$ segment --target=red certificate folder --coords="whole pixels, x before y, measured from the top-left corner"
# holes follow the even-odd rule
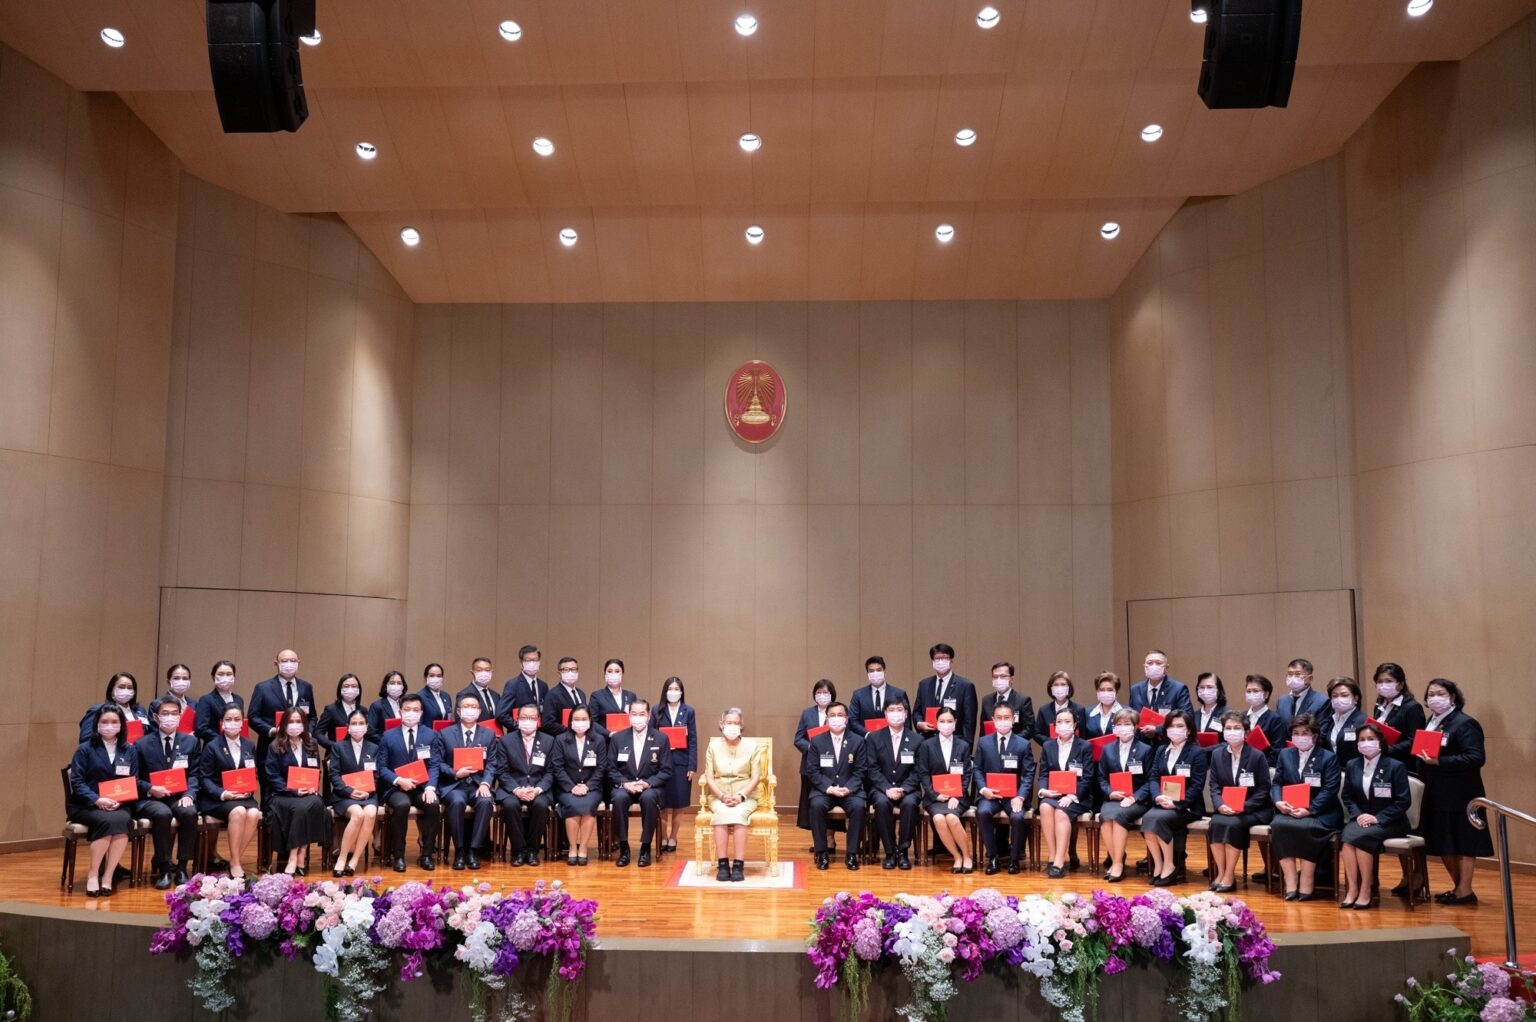
[[[1093,754],[1095,762],[1100,761],[1103,751],[1118,739],[1112,734],[1090,739],[1090,744],[1093,749]]]
[[[384,724],[384,730],[387,731],[400,727],[403,721],[399,718],[386,718]]]
[[[493,720],[484,722],[480,725],[490,730],[498,738],[503,735],[503,730],[501,726]]]
[[[318,768],[290,766],[287,771],[286,779],[287,787],[294,790],[305,789],[318,791],[320,784],[320,772]]]
[[[1402,732],[1398,729],[1378,720],[1373,719],[1371,722],[1381,729],[1386,744],[1391,745],[1396,743],[1402,738]]]
[[[670,748],[675,750],[687,748],[687,727],[673,726],[667,726],[659,729],[668,739]]]
[[[374,771],[361,770],[356,772],[342,775],[341,780],[344,785],[352,789],[359,789],[371,793],[376,791],[376,781]]]
[[[565,727],[569,726],[572,709],[568,707],[561,710],[561,726]]]
[[[628,729],[630,726],[628,712],[613,712],[607,714],[605,718],[605,725],[607,730],[611,732],[619,732]]]
[[[411,761],[396,768],[395,773],[398,778],[407,780],[422,785],[426,784],[428,780],[428,772],[426,762],[418,759]]]
[[[1262,729],[1257,726],[1249,730],[1246,739],[1246,744],[1250,747],[1258,751],[1266,751],[1272,746]]]
[[[132,777],[124,777],[103,781],[98,784],[98,792],[100,797],[110,799],[119,803],[137,800],[138,796],[136,779]]]
[[[1123,797],[1133,796],[1136,786],[1133,774],[1127,771],[1111,772],[1109,779],[1109,787],[1111,792],[1121,792]]]
[[[1139,727],[1161,727],[1165,722],[1165,716],[1147,707],[1143,707],[1140,712],[1138,724]]]
[[[1056,724],[1053,722],[1048,724],[1048,738],[1052,740],[1056,739]]]
[[[1017,780],[1017,775],[1010,773],[989,773],[985,775],[986,786],[998,792],[1000,797],[1007,798],[1016,797],[1018,793]]]
[[[1311,800],[1312,787],[1305,783],[1283,785],[1281,794],[1282,800],[1294,808],[1309,809]]]
[[[1436,761],[1440,756],[1444,732],[1421,729],[1415,735],[1411,750],[1413,756],[1426,755]]]
[[[813,739],[821,734],[826,733],[831,729],[826,725],[820,726],[808,729],[806,733],[808,739]]]
[[[1237,813],[1241,813],[1245,805],[1249,790],[1247,786],[1224,786],[1222,790],[1222,804]]]
[[[177,729],[180,733],[192,734],[195,730],[195,718],[196,712],[194,708],[189,707],[182,712]]]
[[[187,781],[186,770],[178,768],[151,772],[149,777],[151,786],[164,787],[170,794],[185,793],[187,789]]]
[[[963,797],[963,776],[958,774],[933,774],[930,780],[935,791],[939,796],[947,798],[958,798]]]
[[[1215,732],[1209,731],[1202,731],[1197,733],[1196,737],[1197,743],[1201,748],[1213,748],[1220,744],[1221,736]]]
[[[247,795],[253,794],[258,788],[256,773],[254,766],[237,769],[223,771],[221,779],[222,787],[229,791]]]
[[[240,737],[247,740],[250,736],[250,726],[249,719],[243,719],[241,726]]]
[[[483,770],[485,764],[484,747],[478,746],[454,748],[453,752],[453,767],[456,772],[467,767],[477,770]]]
[[[346,739],[348,735],[348,726],[342,726],[334,729],[334,740],[340,742]]]
[[[924,721],[931,726],[936,726],[938,714],[942,708],[937,706],[931,706],[924,709]]]
[[[1183,801],[1186,793],[1187,778],[1179,775],[1168,775],[1161,778],[1160,794],[1165,796],[1175,801]]]
[[[434,732],[441,731],[453,726],[455,722],[451,720],[436,720],[432,725]]]
[[[983,736],[995,733],[995,726],[991,720],[982,721],[982,732]]]
[[[134,718],[130,718],[126,721],[125,730],[125,737],[127,742],[132,743],[137,741],[145,735],[144,727],[142,722]]]
[[[1047,788],[1063,795],[1071,794],[1075,795],[1078,789],[1079,777],[1074,771],[1051,770],[1048,776]]]
[[[866,732],[873,732],[888,728],[888,723],[883,716],[875,718],[869,718],[864,721]]]

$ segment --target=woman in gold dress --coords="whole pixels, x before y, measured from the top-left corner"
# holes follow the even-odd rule
[[[717,882],[744,881],[744,859],[750,819],[757,806],[755,795],[760,781],[756,741],[742,738],[743,711],[733,706],[721,715],[718,726],[724,738],[708,743],[703,778],[712,797],[710,804],[718,861]],[[734,846],[734,859],[728,854]]]

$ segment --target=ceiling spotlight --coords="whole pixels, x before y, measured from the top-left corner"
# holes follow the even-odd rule
[[[567,248],[575,245],[578,239],[578,235],[576,229],[569,227],[560,229],[558,236],[560,243]]]
[[[737,33],[743,36],[750,36],[758,29],[758,23],[756,18],[749,14],[742,14],[735,19],[734,26]]]
[[[1429,12],[1434,4],[1434,0],[1409,0],[1406,10],[1408,16],[1416,18],[1421,17]]]
[[[741,135],[739,140],[739,144],[742,150],[749,153],[754,152],[761,148],[762,144],[762,140],[759,135],[749,132]]]
[[[100,38],[107,45],[112,48],[122,48],[125,44],[125,37],[121,31],[112,27],[106,27],[100,30]]]
[[[976,20],[978,26],[984,30],[991,29],[1000,23],[1000,12],[995,8],[989,5],[984,7],[977,13]]]
[[[977,138],[976,132],[972,129],[968,128],[964,128],[955,133],[954,139],[955,143],[962,147],[968,147],[974,144]]]
[[[935,236],[938,241],[943,244],[948,244],[953,240],[955,233],[955,229],[951,224],[945,223],[939,225],[935,231]]]
[[[554,151],[554,143],[549,139],[541,136],[534,139],[531,144],[536,154],[545,157],[552,155]]]
[[[748,227],[745,232],[745,237],[749,244],[756,245],[760,244],[764,238],[764,229],[759,225],[754,224]]]
[[[400,232],[400,237],[402,242],[409,247],[415,247],[420,244],[421,237],[419,232],[415,227],[406,226]]]
[[[523,31],[519,23],[513,20],[503,20],[498,27],[498,31],[502,38],[509,42],[517,42],[522,37]]]
[[[1163,129],[1161,125],[1155,124],[1149,124],[1140,131],[1141,139],[1145,142],[1151,143],[1159,140],[1163,134]]]
[[[318,28],[310,35],[299,36],[300,42],[307,46],[314,47],[319,45],[322,41],[322,34]]]
[[[1193,0],[1190,15],[1190,19],[1194,24],[1203,25],[1207,23],[1209,17],[1208,4],[1208,0]]]
[[[355,150],[359,158],[366,161],[370,161],[376,158],[378,152],[377,148],[373,143],[365,141],[356,142]]]
[[[1106,240],[1112,240],[1118,236],[1121,231],[1121,227],[1118,222],[1110,221],[1102,225],[1100,232],[1102,237]]]

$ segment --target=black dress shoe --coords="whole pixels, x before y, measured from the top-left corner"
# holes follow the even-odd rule
[[[396,857],[393,861],[393,870],[398,873],[403,873],[406,869],[406,860],[402,857]]]
[[[1007,869],[1007,872],[1011,875],[1018,875],[1021,871],[1021,867],[1018,858],[1010,858]]]
[[[158,877],[153,886],[158,890],[166,890],[173,886],[173,877],[170,872],[166,872]]]
[[[1120,874],[1115,874],[1107,871],[1104,875],[1104,880],[1109,883],[1118,883],[1123,882],[1124,878],[1123,872]]]
[[[187,884],[189,877],[186,868],[178,867],[175,872],[174,877],[174,881],[176,885]]]
[[[524,866],[524,853],[520,851],[513,854],[509,865],[515,868]]]
[[[530,851],[525,853],[525,861],[528,866],[536,866],[540,865],[540,857],[538,851]]]
[[[1451,896],[1440,903],[1452,906],[1473,906],[1478,904],[1478,898],[1474,891],[1463,897],[1456,896],[1452,891]],[[1370,907],[1375,907],[1377,902],[1374,898]],[[1356,906],[1361,909],[1367,906]]]
[[[1258,871],[1251,874],[1250,879],[1253,883],[1266,883],[1268,876],[1264,871]]]
[[[576,860],[576,865],[580,867],[584,867],[588,865],[589,861],[589,857],[586,855],[579,855]]]
[[[1213,885],[1212,889],[1215,893],[1222,894],[1233,893],[1236,889],[1236,884],[1221,885]]]
[[[745,878],[744,873],[744,860],[732,860],[730,870],[729,877],[732,882],[744,882]]]
[[[629,847],[627,843],[621,845],[618,855],[615,861],[615,866],[620,868],[628,866],[631,860]]]
[[[341,878],[345,875],[343,867],[335,866],[332,870],[332,874],[334,878]]]
[[[727,858],[721,858],[717,860],[717,867],[716,878],[717,882],[730,882],[732,878],[730,862]]]
[[[419,860],[419,867],[426,871],[435,871],[436,865],[434,857],[430,855],[422,855]]]
[[[1068,867],[1069,871],[1074,872],[1079,871],[1081,864],[1079,857],[1075,854],[1072,854],[1069,859]]]
[[[1060,879],[1066,877],[1066,870],[1062,867],[1052,865],[1047,868],[1047,877],[1050,879]]]
[[[859,871],[860,865],[857,856],[851,854],[846,856],[845,863],[847,870],[852,871]]]
[[[638,858],[637,867],[642,868],[649,867],[652,863],[652,851],[650,845],[646,844],[642,844]]]
[[[886,855],[883,860],[882,867],[885,870],[894,870],[896,867],[896,859],[894,855]]]
[[[1186,875],[1185,870],[1181,867],[1177,867],[1169,881],[1169,885],[1178,885],[1186,882]]]
[[[1400,897],[1406,897],[1408,893],[1408,889],[1405,881],[1392,888],[1389,893],[1393,896]]]
[[[344,871],[344,876],[351,877],[355,875],[355,867],[347,867]]]
[[[464,855],[459,855],[454,858],[451,868],[456,871],[462,871],[466,868]]]
[[[814,853],[815,859],[815,867],[819,870],[826,871],[829,867],[830,856],[828,852],[823,851]]]
[[[114,869],[113,876],[114,883],[128,879],[130,875],[129,870],[125,867],[119,866]],[[105,887],[101,890],[110,890]]]
[[[985,875],[994,875],[1000,872],[1000,866],[997,858],[993,857],[989,857],[984,870]]]
[[[897,865],[900,870],[910,870],[912,867],[908,854],[904,851],[900,851],[897,857]]]
[[[482,867],[475,852],[471,851],[464,859],[469,870],[478,870]]]
[[[1283,901],[1290,902],[1298,901],[1301,897],[1299,891],[1293,891],[1286,891],[1284,894]]]

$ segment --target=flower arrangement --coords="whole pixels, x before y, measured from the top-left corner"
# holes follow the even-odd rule
[[[0,1011],[5,1019],[24,1022],[32,1015],[33,1001],[30,989],[25,982],[17,973],[8,955],[0,950]]]
[[[503,992],[493,1016],[503,1022],[529,1017],[533,1006],[524,998],[506,991],[507,981],[528,956],[550,959],[546,1004],[550,1019],[569,1020],[588,952],[596,946],[596,901],[574,899],[556,883],[503,894],[487,886],[455,888],[413,882],[383,890],[381,879],[308,883],[278,872],[253,880],[199,874],[166,895],[170,922],[152,937],[151,954],[193,951],[197,968],[188,984],[207,1010],[218,1015],[237,1003],[228,981],[238,961],[259,952],[294,959],[307,956],[316,970],[332,979],[327,996],[327,1017],[342,1022],[361,1022],[385,986],[390,965],[398,960],[398,977],[405,982],[421,977],[429,960],[467,964],[472,978],[472,1015],[480,1022],[489,1016],[489,991]]]
[[[1411,976],[1407,981],[1408,992],[1395,995],[1395,1001],[1403,1007],[1410,1022],[1531,1022],[1536,1019],[1536,1004],[1520,994],[1533,988],[1536,975],[1521,972],[1517,979],[1503,966],[1492,963],[1479,963],[1470,955],[1459,957],[1454,947],[1446,951],[1454,966],[1444,979],[1423,985]]]
[[[857,1018],[867,1005],[870,974],[883,963],[898,963],[912,988],[912,998],[897,1010],[909,1022],[944,1020],[959,982],[974,982],[990,962],[1020,969],[1039,980],[1042,996],[1070,1022],[1081,1022],[1092,1015],[1101,978],[1123,972],[1135,963],[1161,964],[1176,971],[1169,999],[1185,1022],[1207,1022],[1225,1012],[1237,1018],[1242,987],[1247,982],[1270,983],[1280,978],[1269,962],[1274,947],[1261,923],[1243,902],[1204,892],[1183,899],[1159,888],[1131,898],[1108,894],[1013,897],[988,888],[963,896],[898,896],[892,901],[843,893],[824,901],[812,922],[807,952],[817,971],[814,983],[823,990],[843,986],[843,1017]]]

